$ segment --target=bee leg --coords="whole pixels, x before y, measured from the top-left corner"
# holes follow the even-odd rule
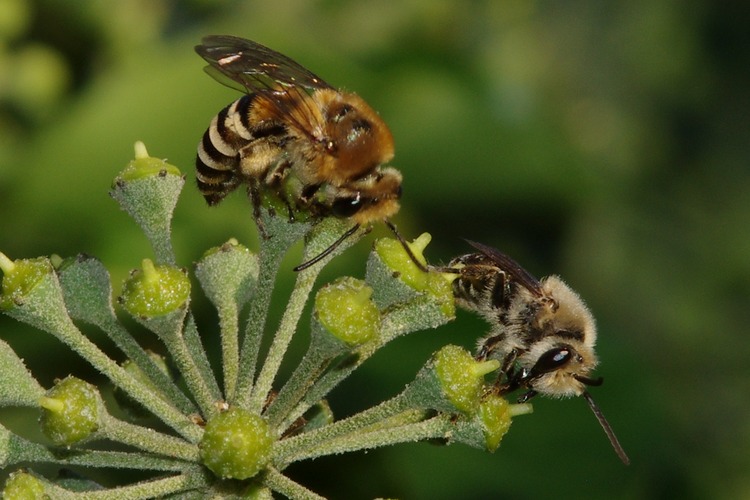
[[[319,254],[311,259],[295,267],[293,271],[301,271],[306,269],[317,263],[334,251],[339,245],[352,235],[360,228],[360,224],[356,224],[348,230],[327,248]]]
[[[479,361],[483,361],[487,359],[501,342],[505,340],[506,336],[503,332],[501,334],[488,337],[480,340],[479,343],[479,349],[475,357]],[[507,370],[515,360],[517,353],[514,349],[506,357],[502,366],[502,371],[507,373]]]
[[[530,399],[538,394],[537,391],[536,391],[532,389],[528,391],[519,397],[517,401],[520,404],[528,402]]]
[[[518,349],[514,348],[505,357],[501,366],[501,373],[505,375],[505,381],[501,384],[501,377],[498,377],[496,384],[498,387],[498,392],[501,394],[505,394],[513,392],[519,388],[523,379],[522,370],[518,370],[513,367],[519,353]]]
[[[321,188],[321,184],[309,184],[304,187],[300,195],[300,199],[304,205],[308,205],[311,203],[312,199],[317,192]]]
[[[291,167],[291,164],[287,161],[283,161],[276,166],[275,168],[271,169],[265,179],[265,183],[275,191],[287,208],[288,220],[291,223],[295,221],[294,208],[288,198],[283,191],[283,182],[286,178]]]
[[[258,184],[256,181],[249,181],[248,192],[253,208],[253,216],[261,236],[265,240],[269,239],[270,237],[267,232],[261,216],[261,196]]]

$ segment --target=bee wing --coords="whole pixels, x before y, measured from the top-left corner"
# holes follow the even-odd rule
[[[238,37],[223,35],[212,35],[202,38],[202,44],[195,47],[196,52],[210,64],[205,70],[219,82],[235,89],[250,93],[273,94],[288,91],[293,88],[303,88],[309,92],[322,88],[332,88],[329,84],[288,57],[258,43]]]
[[[536,295],[541,297],[543,293],[542,287],[539,281],[510,257],[494,248],[471,240],[465,240],[471,245],[498,265],[498,267],[510,275],[510,277]]]

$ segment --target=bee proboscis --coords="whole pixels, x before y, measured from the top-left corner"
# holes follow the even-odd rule
[[[209,63],[205,70],[220,82],[246,94],[217,113],[197,149],[196,172],[198,187],[209,205],[215,205],[241,184],[247,184],[259,230],[265,232],[260,217],[260,191],[266,188],[281,196],[289,208],[290,217],[294,209],[303,208],[321,216],[332,215],[351,220],[355,226],[321,254],[294,269],[301,270],[319,261],[359,228],[383,220],[404,243],[388,219],[398,212],[402,177],[397,169],[385,165],[393,158],[394,146],[390,130],[377,113],[358,95],[336,89],[288,57],[256,42],[232,36],[216,35],[205,37],[195,51]],[[282,194],[282,185],[291,174],[297,179],[296,188]]]
[[[477,242],[467,241],[479,252],[459,256],[448,263],[447,269],[459,275],[453,283],[456,300],[460,306],[478,313],[491,324],[490,333],[479,341],[477,358],[495,358],[501,360],[504,379],[499,380],[499,391],[504,394],[520,389],[527,390],[518,400],[524,402],[537,394],[554,397],[583,396],[605,432],[618,456],[625,464],[629,464],[629,459],[608,422],[586,388],[601,385],[604,379],[589,376],[598,363],[594,350],[597,334],[593,316],[579,295],[557,276],[549,276],[539,281],[510,257],[492,247]]]

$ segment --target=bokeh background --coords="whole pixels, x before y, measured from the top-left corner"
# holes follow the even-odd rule
[[[633,460],[629,468],[620,464],[583,400],[535,400],[535,415],[518,419],[495,455],[460,446],[409,445],[298,464],[290,475],[330,498],[398,497],[403,498],[750,498],[750,340],[750,133],[750,16],[741,3],[688,0],[568,1],[367,0],[287,1],[129,0],[109,1],[0,0],[0,249],[12,258],[85,252],[98,256],[111,269],[116,292],[125,273],[151,253],[137,228],[107,195],[112,178],[131,159],[133,142],[143,140],[153,155],[167,158],[189,175],[174,221],[175,250],[185,265],[232,236],[253,248],[257,241],[246,200],[240,194],[209,210],[191,183],[195,147],[213,114],[239,95],[207,77],[192,48],[204,34],[228,33],[257,40],[293,57],[328,81],[364,96],[392,128],[398,152],[393,163],[405,174],[403,208],[396,221],[404,234],[433,233],[428,257],[438,264],[468,250],[461,237],[486,242],[513,256],[537,276],[559,273],[585,298],[599,320],[602,387],[592,391]],[[466,313],[453,324],[393,342],[330,396],[334,410],[344,416],[398,393],[435,349],[449,342],[471,346],[487,327]],[[71,372],[95,381],[97,375],[55,342],[2,316],[0,335],[14,346],[45,385]],[[369,243],[363,242],[329,266],[325,280],[343,273],[362,276]],[[194,293],[206,338],[211,340],[213,311]],[[0,421],[24,418],[5,409]],[[281,277],[289,287],[292,271]]]

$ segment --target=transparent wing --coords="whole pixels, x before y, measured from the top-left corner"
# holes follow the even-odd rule
[[[465,240],[471,245],[494,262],[514,280],[526,288],[537,296],[542,296],[543,292],[540,282],[532,275],[518,264],[515,260],[505,254],[494,248],[474,241]]]
[[[213,35],[202,38],[202,44],[195,47],[196,52],[210,64],[205,70],[219,82],[233,88],[251,93],[260,93],[265,94],[288,90],[293,87],[305,89],[309,91],[322,88],[332,88],[329,84],[288,57],[258,43],[238,37],[223,35]]]

